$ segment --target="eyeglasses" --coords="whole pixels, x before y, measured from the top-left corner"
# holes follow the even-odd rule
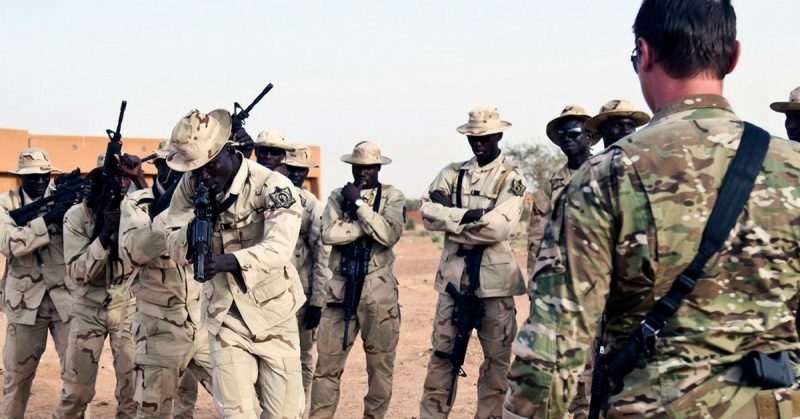
[[[577,139],[584,131],[584,129],[576,127],[577,128],[572,128],[568,130],[558,130],[556,133],[558,139],[569,138],[573,139]]]
[[[638,74],[638,61],[639,57],[638,52],[639,54],[638,46],[635,46],[630,56],[630,60],[632,64],[634,72]]]

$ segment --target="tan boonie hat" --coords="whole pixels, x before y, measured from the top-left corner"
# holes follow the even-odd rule
[[[775,102],[770,105],[771,109],[777,112],[784,113],[788,111],[800,111],[800,86],[790,92],[789,102]]]
[[[381,151],[377,145],[368,141],[363,141],[355,145],[352,153],[343,156],[339,159],[346,163],[354,165],[373,165],[377,164],[382,165],[386,165],[391,164],[392,160],[381,155]]]
[[[276,131],[270,131],[266,130],[261,132],[260,132],[254,144],[255,147],[268,147],[280,149],[288,151],[292,151],[294,147],[287,139],[284,133]]]
[[[469,118],[467,123],[458,127],[457,130],[460,134],[471,136],[483,136],[501,132],[511,126],[511,123],[500,120],[499,113],[496,107],[480,107],[474,109],[469,112]]]
[[[173,151],[168,140],[160,141],[156,150],[153,151],[156,156],[154,159],[149,161],[149,162],[154,164],[155,160],[160,159],[166,159],[170,152]]]
[[[546,127],[546,134],[551,141],[557,145],[559,145],[557,135],[558,126],[564,121],[568,119],[577,119],[582,121],[586,121],[592,117],[587,113],[583,107],[576,105],[567,105],[562,111],[559,117],[555,118],[548,123]],[[597,135],[593,135],[592,144],[593,145],[601,138]]]
[[[176,171],[189,172],[203,166],[219,154],[219,153],[229,141],[231,130],[231,115],[226,109],[217,109],[206,114],[194,109],[177,123],[173,130],[168,144],[172,149],[166,159],[168,166]]]
[[[631,103],[626,100],[613,100],[604,104],[600,109],[599,114],[586,121],[586,127],[591,130],[595,131],[599,131],[599,126],[608,120],[618,118],[630,118],[634,120],[637,127],[643,126],[649,122],[651,118],[646,112],[636,110]]]
[[[26,148],[20,151],[18,162],[18,168],[9,172],[18,175],[38,174],[59,173],[63,173],[58,169],[53,167],[48,156],[47,152],[39,148],[31,147],[33,148]]]
[[[313,159],[311,150],[309,146],[301,144],[295,144],[293,147],[293,151],[289,151],[286,159],[283,163],[287,166],[307,168],[314,168],[319,166]]]

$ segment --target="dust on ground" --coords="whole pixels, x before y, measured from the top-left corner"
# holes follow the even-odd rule
[[[419,406],[428,360],[431,354],[431,333],[437,295],[433,288],[433,281],[441,250],[441,236],[417,231],[407,232],[395,248],[396,257],[395,272],[400,284],[400,298],[402,321],[394,373],[393,394],[386,418],[414,418],[418,416]],[[56,407],[61,389],[60,369],[57,356],[50,340],[36,375],[25,418],[50,418]],[[336,415],[337,418],[358,418],[363,414],[363,398],[367,390],[367,378],[364,352],[358,339],[349,356],[342,379],[341,396]],[[468,377],[459,378],[459,390],[450,418],[470,418],[474,416],[476,405],[476,384],[479,366],[482,361],[482,353],[477,337],[473,334],[464,368]],[[110,350],[107,343],[101,358],[96,388],[96,395],[90,406],[93,418],[113,418],[116,405],[114,394],[115,379]],[[195,411],[195,418],[214,418],[219,416],[214,409],[211,397],[201,386]],[[526,319],[529,311],[529,304],[526,296],[516,297],[518,326]],[[515,249],[518,262],[524,273],[525,262],[524,245],[516,245]],[[0,343],[5,341],[5,317],[0,316]]]

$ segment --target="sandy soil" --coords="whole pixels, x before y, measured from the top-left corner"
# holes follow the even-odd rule
[[[437,295],[433,290],[433,279],[440,255],[440,243],[434,242],[432,237],[413,232],[405,235],[395,248],[397,256],[395,271],[400,283],[400,301],[402,308],[402,327],[395,368],[393,396],[387,418],[415,418],[418,414],[418,404],[421,396],[427,363],[431,353],[431,341],[430,336]],[[35,418],[50,418],[57,404],[61,387],[58,359],[50,341],[48,348],[42,360],[34,383],[26,417]],[[365,360],[362,348],[357,343],[350,355],[342,380],[342,392],[336,418],[360,418],[363,411],[363,397],[366,393],[367,381]],[[466,378],[460,378],[460,391],[454,405],[450,418],[470,418],[474,416],[476,399],[476,382],[482,354],[477,338],[473,336],[467,355]],[[106,346],[100,364],[96,396],[91,404],[92,418],[113,418],[116,403],[113,392],[115,380],[112,366],[110,349]],[[201,388],[195,412],[197,418],[217,418],[210,395]],[[522,323],[527,316],[529,308],[526,296],[516,298],[518,324]],[[518,246],[517,259],[524,271],[525,256],[524,247]],[[5,339],[5,318],[0,315],[0,338]]]

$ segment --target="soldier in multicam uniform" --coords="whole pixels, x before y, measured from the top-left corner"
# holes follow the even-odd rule
[[[84,416],[89,402],[93,399],[100,357],[106,336],[110,339],[116,381],[117,417],[133,417],[136,411],[134,399],[134,357],[135,351],[131,328],[136,303],[126,280],[132,272],[131,266],[119,258],[112,258],[111,248],[116,246],[120,213],[118,208],[108,208],[103,214],[104,219],[103,228],[95,236],[95,215],[92,210],[101,196],[102,171],[97,167],[88,176],[91,180],[91,190],[86,200],[68,209],[64,219],[64,257],[67,267],[66,283],[74,300],[74,304],[70,324],[69,342],[62,375],[63,385],[60,403],[55,414],[55,418],[79,418]],[[135,156],[128,156],[126,163],[137,175],[133,177],[121,175],[117,177],[121,191],[127,191],[134,183],[139,190],[147,186],[139,167],[141,163]]]
[[[572,176],[590,156],[592,146],[598,142],[600,138],[596,133],[587,129],[584,123],[591,118],[582,106],[575,105],[568,105],[562,111],[559,117],[553,119],[546,125],[546,134],[553,143],[560,148],[567,158],[567,162],[557,171],[553,175],[548,182],[540,186],[534,194],[534,201],[529,222],[528,235],[528,248],[527,269],[528,279],[532,278],[538,252],[554,203],[568,183]]]
[[[600,108],[599,113],[586,121],[585,125],[587,129],[598,133],[603,139],[603,144],[606,148],[614,144],[619,140],[635,132],[637,128],[647,124],[650,120],[650,116],[645,112],[636,110],[630,102],[626,100],[621,99],[619,100],[612,100],[606,103]]]
[[[365,239],[366,246],[372,251],[357,310],[350,324],[346,351],[342,350],[345,321],[342,308],[324,307],[319,327],[317,345],[319,356],[312,386],[310,418],[333,418],[339,399],[341,378],[349,352],[360,329],[366,360],[368,379],[368,391],[364,399],[364,418],[383,418],[388,408],[391,396],[394,364],[401,320],[398,299],[398,283],[393,271],[394,254],[392,248],[400,239],[404,225],[403,220],[404,195],[394,186],[379,183],[378,175],[382,166],[392,162],[382,155],[377,145],[364,140],[356,145],[352,153],[341,157],[341,161],[351,164],[354,181],[334,190],[330,196],[322,217],[323,243],[333,246],[329,265],[334,275],[325,286],[325,300],[327,304],[340,302],[344,299],[346,278],[339,272],[344,247],[360,239]]]
[[[168,206],[174,190],[173,186],[181,177],[181,172],[171,170],[165,164],[170,148],[165,140],[156,151],[155,165],[159,168],[153,187],[132,192],[122,201],[120,223],[120,256],[137,270],[138,275],[133,280],[132,289],[136,297],[137,308],[132,329],[136,344],[136,390],[134,398],[138,406],[137,418],[171,418],[174,402],[176,406],[175,418],[192,418],[196,393],[191,391],[195,376],[211,394],[211,365],[206,328],[201,326],[200,294],[202,285],[192,279],[192,268],[177,266],[167,255],[164,211]],[[189,386],[188,392],[183,392],[179,387],[180,379]],[[188,401],[178,401],[188,396]]]
[[[285,162],[288,177],[296,188],[303,210],[300,234],[295,249],[292,262],[298,271],[304,290],[307,302],[297,313],[303,374],[303,383],[306,395],[309,396],[314,372],[313,348],[316,338],[316,331],[321,318],[321,311],[325,302],[324,287],[333,274],[328,266],[331,247],[322,243],[322,215],[324,208],[321,202],[310,192],[303,187],[310,169],[318,166],[312,158],[311,149],[305,145],[295,145],[294,150],[289,152]]]
[[[785,122],[785,128],[789,139],[796,142],[800,142],[800,86],[790,92],[790,97],[788,102],[775,102],[770,105],[771,109],[777,112],[784,113],[786,117]]]
[[[0,195],[0,251],[8,260],[3,282],[4,310],[7,321],[3,360],[4,364],[3,418],[23,418],[36,370],[47,343],[47,334],[49,329],[62,366],[68,341],[69,327],[68,322],[72,305],[72,299],[67,290],[64,281],[66,270],[63,257],[63,244],[62,221],[69,204],[43,207],[38,217],[24,225],[17,226],[8,212],[48,196],[51,173],[59,171],[51,166],[47,152],[37,148],[26,148],[20,152],[18,168],[10,172],[20,177],[23,186]]]
[[[286,168],[284,164],[288,153],[295,148],[288,141],[283,133],[272,130],[260,132],[255,143],[255,153],[257,162],[263,166],[269,169],[280,173],[286,176]]]
[[[209,334],[215,407],[225,418],[255,418],[260,404],[263,417],[300,418],[305,404],[302,383],[296,312],[305,301],[299,277],[290,260],[300,229],[302,208],[298,196],[289,180],[243,157],[230,141],[231,117],[226,110],[215,110],[208,114],[193,110],[178,122],[172,133],[170,143],[174,150],[167,158],[167,165],[185,173],[179,182],[166,215],[167,247],[171,258],[179,267],[191,264],[187,257],[189,246],[188,234],[194,223],[194,195],[199,182],[204,183],[217,203],[214,207],[211,254],[206,257],[204,267],[207,280],[203,287],[203,302],[207,307],[205,319]]]
[[[509,372],[510,387],[505,404],[504,418],[558,418],[566,414],[603,311],[607,320],[605,344],[610,346],[611,359],[654,306],[654,299],[662,297],[695,256],[720,184],[741,139],[744,125],[721,95],[723,77],[737,65],[740,48],[736,40],[735,14],[729,0],[644,0],[634,26],[637,53],[632,58],[647,104],[657,112],[648,126],[589,160],[572,180],[557,207],[548,237],[539,254],[531,315],[514,344],[516,358]],[[656,337],[656,354],[625,377],[622,391],[612,396],[608,417],[714,417],[719,418],[796,417],[800,393],[786,388],[763,390],[744,381],[740,361],[753,350],[769,354],[791,351],[789,369],[798,370],[797,351],[800,347],[794,321],[800,287],[800,253],[800,190],[797,185],[800,145],[774,137],[750,197],[722,249],[711,258],[695,288]]]
[[[500,120],[497,108],[483,107],[469,111],[469,122],[457,128],[458,132],[467,136],[474,158],[467,161],[449,164],[438,175],[422,198],[421,213],[426,230],[445,232],[444,246],[435,281],[435,290],[439,293],[432,335],[433,351],[453,352],[456,330],[451,321],[455,304],[453,298],[444,291],[449,282],[462,291],[468,287],[469,280],[465,267],[465,258],[459,250],[486,246],[481,261],[479,284],[476,294],[483,302],[485,311],[478,334],[484,355],[478,380],[478,396],[476,418],[496,418],[501,414],[502,402],[507,386],[505,376],[511,357],[511,343],[516,333],[515,306],[513,296],[525,294],[524,280],[508,241],[523,212],[526,181],[519,171],[497,147],[503,133],[511,124]],[[445,418],[451,412],[447,403],[452,366],[451,361],[432,354],[428,366],[420,408],[420,419]]]

